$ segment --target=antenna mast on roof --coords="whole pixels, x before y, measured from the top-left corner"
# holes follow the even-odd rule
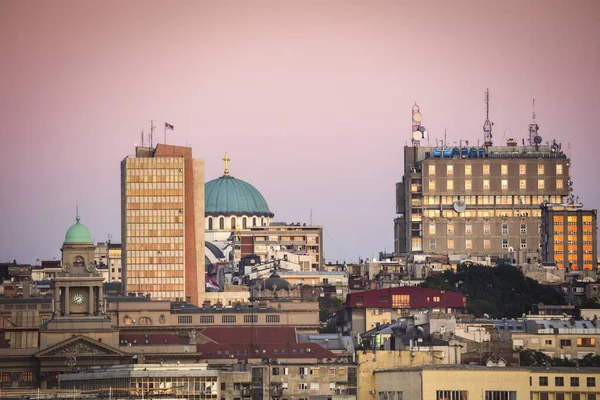
[[[144,145],[144,131],[142,127],[141,136],[141,146],[143,149]]]
[[[536,116],[535,111],[535,98],[533,98],[532,103],[532,122],[529,126],[529,145],[532,146],[536,145],[537,147],[541,141],[541,137],[539,137],[538,135],[539,126],[537,125],[535,120]]]
[[[492,138],[492,128],[493,124],[489,119],[489,106],[490,100],[489,89],[486,89],[485,95],[486,113],[486,119],[483,126],[484,138],[484,144],[487,148],[487,146],[491,146],[493,145]]]
[[[151,149],[153,146],[153,132],[156,127],[153,122],[155,121],[151,120],[150,119],[151,124],[149,138],[150,145],[149,146]]]

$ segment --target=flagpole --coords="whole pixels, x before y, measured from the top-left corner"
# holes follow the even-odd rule
[[[164,143],[166,146],[166,131],[167,129],[166,124],[165,122],[164,129]]]

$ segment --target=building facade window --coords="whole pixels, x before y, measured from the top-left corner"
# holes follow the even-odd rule
[[[490,165],[488,164],[484,164],[483,167],[483,175],[490,175]]]
[[[178,316],[178,323],[181,324],[191,324],[192,322],[192,316]]]
[[[467,390],[438,390],[436,393],[436,400],[468,400]]]
[[[466,179],[465,182],[465,190],[472,190],[472,180],[470,179]]]
[[[489,190],[490,188],[490,183],[489,179],[484,179],[483,182],[483,189],[485,190]]]
[[[214,322],[214,316],[210,315],[211,316],[200,316],[200,323],[211,324],[215,323]]]
[[[544,166],[543,164],[539,164],[538,167],[538,175],[544,175]]]
[[[465,224],[465,235],[472,235],[472,225],[470,224]]]
[[[501,182],[501,189],[504,190],[508,190],[508,180],[506,179],[502,179]]]
[[[520,179],[520,188],[521,190],[525,190],[527,188],[526,181],[525,179]]]
[[[508,239],[504,238],[503,240],[502,238],[502,248],[504,249],[508,249],[509,246]]]
[[[556,175],[562,175],[563,173],[563,165],[561,164],[556,164]]]
[[[435,235],[436,233],[436,224],[434,223],[430,223],[429,226],[429,234],[431,235]]]
[[[556,189],[563,189],[563,179],[556,179]]]
[[[501,167],[501,175],[507,175],[508,173],[508,168],[507,164],[502,164]]]
[[[545,188],[545,184],[544,179],[538,179],[538,189],[540,189],[540,190]]]
[[[429,182],[429,189],[430,191],[434,191],[435,189],[435,179],[430,179]]]
[[[219,229],[224,230],[225,228],[225,224],[224,217],[220,217],[219,220]]]
[[[520,241],[520,248],[522,249],[526,249],[527,247],[527,239],[525,238],[521,238]]]
[[[447,175],[449,176],[453,175],[453,165],[447,165]]]
[[[548,386],[548,377],[546,376],[540,376],[539,379],[539,386]]]
[[[266,318],[266,322],[269,323],[280,323],[280,315],[267,315]]]
[[[465,247],[467,250],[471,250],[472,248],[472,239],[466,239],[465,242]]]
[[[434,176],[435,174],[435,169],[436,169],[435,165],[429,165],[428,170],[429,170],[429,174],[430,176]]]
[[[210,217],[208,219],[208,228],[209,230],[213,230],[213,219],[214,218]]]
[[[453,181],[452,179],[448,179],[447,182],[447,189],[448,191],[452,191],[454,188]]]
[[[486,391],[485,394],[485,400],[517,400],[517,398],[516,391]]]
[[[573,387],[579,387],[579,377],[571,377],[570,380],[570,386]]]
[[[503,235],[508,234],[508,224],[502,224],[502,233]]]
[[[564,377],[555,377],[555,386],[559,387],[563,387],[564,385]]]
[[[466,164],[465,167],[465,175],[467,176],[471,176],[472,174],[472,169],[471,164]]]
[[[519,171],[520,175],[526,175],[526,169],[527,171],[526,164],[520,164],[519,167]]]
[[[454,239],[449,238],[448,240],[447,238],[447,248],[450,250],[454,249]]]

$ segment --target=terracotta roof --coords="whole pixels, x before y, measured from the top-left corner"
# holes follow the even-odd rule
[[[197,350],[203,358],[212,359],[243,358],[339,358],[335,354],[314,343],[297,343],[295,329],[291,327],[237,327],[235,328],[207,328],[201,331],[201,334],[214,341],[196,345]]]
[[[187,344],[187,341],[175,335],[169,334],[133,334],[121,333],[119,336],[119,340],[121,345],[129,343],[133,345],[155,345],[176,344],[180,345],[183,344]]]

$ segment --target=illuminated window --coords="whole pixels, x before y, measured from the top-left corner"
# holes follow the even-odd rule
[[[431,223],[430,225],[429,223],[429,234],[431,235],[435,235],[436,233],[436,225],[435,223]]]
[[[507,190],[508,188],[508,183],[507,179],[502,179],[501,182],[501,189],[503,190]]]
[[[435,175],[435,165],[429,165],[429,175],[431,176]]]
[[[453,223],[448,223],[447,228],[447,233],[449,234],[453,234],[454,232]]]
[[[466,239],[465,243],[465,247],[467,250],[471,250],[472,248],[472,240],[470,239]]]
[[[466,224],[465,227],[465,235],[472,235],[472,225],[470,224]]]
[[[490,244],[490,240],[489,239],[485,239],[484,242],[484,249],[486,250],[490,250],[491,246]]]
[[[410,299],[409,295],[392,295],[392,307],[395,308],[402,308],[409,307],[410,305]]]
[[[470,164],[466,164],[465,167],[465,175],[468,176],[472,175],[472,169]]]
[[[562,175],[563,173],[563,165],[561,164],[556,164],[556,175]]]
[[[490,173],[490,165],[488,164],[484,164],[483,167],[483,174],[485,175],[489,175]]]
[[[489,179],[484,179],[483,182],[483,189],[485,190],[489,190],[490,188],[490,183]]]
[[[490,233],[490,224],[488,223],[484,223],[484,227],[483,230],[485,235],[489,235]]]
[[[508,168],[507,164],[502,164],[501,167],[501,174],[503,175],[507,175],[508,173]]]
[[[525,179],[521,179],[520,182],[520,189],[526,189],[526,181]]]
[[[544,179],[538,179],[538,189],[544,189],[545,187],[544,183]]]
[[[453,165],[447,165],[447,175],[453,175]]]
[[[465,182],[465,190],[471,190],[472,188],[472,183],[471,179],[466,179]]]
[[[526,175],[526,164],[520,164],[519,169],[520,175]]]
[[[450,239],[450,237],[447,241],[447,248],[450,249],[454,249],[454,239]]]
[[[453,188],[453,181],[452,179],[448,179],[447,182],[447,190],[453,190],[454,186]]]
[[[556,182],[556,189],[563,189],[563,180],[561,179],[557,179]]]
[[[538,175],[544,175],[544,166],[543,164],[539,164],[538,167]]]
[[[435,189],[435,179],[430,179],[429,182],[429,190],[430,190],[434,191]]]

